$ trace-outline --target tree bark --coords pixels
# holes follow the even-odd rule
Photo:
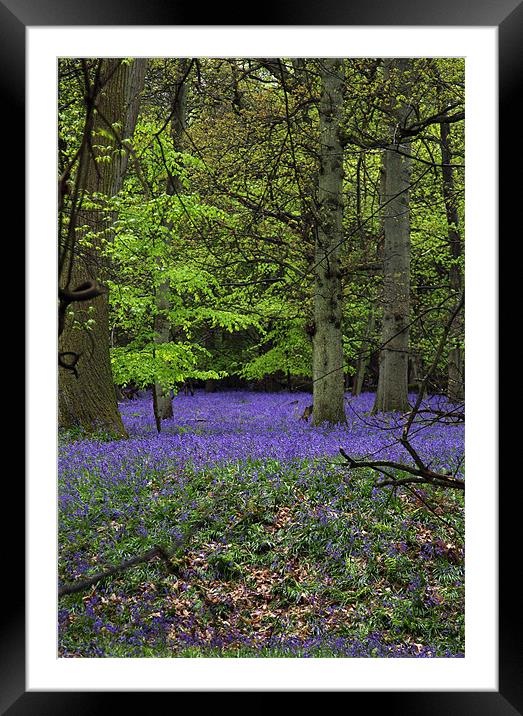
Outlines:
[[[319,109],[320,125],[320,161],[318,191],[318,217],[316,229],[314,293],[313,378],[313,411],[312,422],[315,426],[325,422],[334,424],[346,422],[344,403],[344,361],[342,337],[342,290],[340,268],[340,249],[343,242],[343,150],[340,135],[340,127],[343,103],[344,75],[342,59],[326,58],[319,61],[321,84],[321,93]]]
[[[419,392],[423,383],[422,364],[421,356],[417,353],[412,353],[409,355],[408,368],[408,384],[409,390]]]
[[[180,79],[175,83],[171,108],[171,138],[174,149],[178,152],[181,146],[186,126],[187,96],[187,86],[184,77],[188,60],[179,60],[179,67]],[[155,343],[164,344],[170,341],[171,328],[169,319],[170,299],[170,283],[164,282],[158,288],[156,294],[156,307],[157,311],[154,323]],[[155,393],[155,402],[158,420],[173,418],[172,400],[170,390],[165,390],[160,384],[155,384],[153,389]],[[166,191],[168,195],[175,196],[181,193],[183,189],[179,176],[175,175],[170,175],[167,180]]]
[[[411,171],[410,146],[395,139],[398,128],[404,125],[409,109],[405,101],[400,101],[399,106],[393,106],[392,113],[394,123],[392,127],[391,147],[384,151],[384,180],[385,188],[382,206],[384,234],[383,259],[384,272],[383,279],[383,312],[378,386],[372,413],[409,410],[408,391],[409,321],[410,299],[410,236],[409,213],[409,191]],[[406,76],[410,66],[410,60],[399,58],[384,60],[385,78],[392,82],[390,91],[394,102],[396,93],[406,94],[408,82]]]
[[[459,216],[453,177],[452,160],[451,133],[450,125],[443,122],[440,126],[440,132],[442,163],[442,187],[447,219],[449,248],[451,261],[449,272],[449,282],[451,291],[457,296],[461,293],[463,280],[459,263],[462,253],[462,245],[459,227]],[[451,402],[458,403],[464,401],[464,361],[463,340],[464,334],[463,315],[461,312],[453,322],[449,335],[448,372],[448,380],[447,395]]]
[[[369,309],[369,313],[363,341],[360,351],[360,355],[358,359],[357,368],[352,388],[352,396],[358,396],[361,394],[367,369],[370,362],[371,354],[370,348],[375,322],[375,306],[372,304]]]
[[[112,376],[109,349],[110,345],[107,292],[93,300],[70,304],[63,331],[59,339],[59,351],[79,355],[75,372],[59,367],[59,426],[63,428],[81,427],[87,431],[102,429],[116,436],[127,437],[118,409]],[[121,151],[121,142],[133,134],[138,112],[140,93],[143,87],[146,61],[139,59],[127,63],[117,59],[101,60],[101,91],[95,99],[96,109],[94,113],[92,141],[80,161],[80,189],[89,193],[98,192],[112,198],[121,188],[128,161],[128,153]],[[102,244],[102,236],[110,239],[110,224],[101,219],[100,212],[89,210],[80,210],[75,217],[75,227],[88,226],[93,232],[89,239],[91,246],[81,246],[81,232],[76,233],[77,238],[65,261],[66,268],[60,278],[61,288],[75,287],[88,280],[104,280],[104,267],[100,263],[99,249]],[[109,155],[112,161],[96,161],[96,157]],[[92,321],[92,328],[86,328],[87,319]]]

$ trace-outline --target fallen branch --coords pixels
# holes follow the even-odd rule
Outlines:
[[[387,476],[390,481],[379,481],[376,486],[394,485],[417,484],[425,483],[441,487],[456,489],[463,491],[465,490],[465,481],[444,473],[438,473],[431,470],[425,465],[410,443],[403,437],[400,442],[404,446],[414,459],[416,466],[406,464],[393,461],[382,461],[378,460],[374,461],[356,460],[348,455],[342,447],[338,449],[347,462],[350,469],[365,468],[369,468]],[[390,473],[385,471],[384,468],[390,468],[407,473],[411,476],[407,477],[398,478]]]
[[[420,411],[422,400],[427,388],[428,382],[436,367],[445,345],[453,322],[464,305],[464,293],[462,293],[445,326],[433,360],[419,388],[416,401],[412,409],[404,416],[405,422],[399,442],[405,449],[413,460],[414,465],[384,460],[356,460],[349,456],[340,446],[339,451],[348,463],[349,469],[368,468],[386,477],[375,482],[376,487],[392,486],[394,489],[402,485],[425,505],[441,522],[459,534],[457,530],[440,517],[430,505],[413,489],[412,485],[429,484],[437,487],[465,491],[465,481],[448,474],[435,472],[426,465],[409,440],[409,432],[414,422],[416,416]],[[398,477],[384,468],[396,470],[407,474],[407,476]],[[436,414],[443,411],[433,411]],[[439,419],[448,416],[444,414]]]
[[[394,489],[402,485],[433,514],[435,518],[458,535],[463,537],[462,533],[455,527],[442,518],[430,504],[423,498],[421,494],[411,486],[415,484],[430,484],[440,487],[449,487],[465,491],[464,481],[445,474],[435,473],[424,466],[417,469],[411,466],[391,461],[362,461],[351,458],[343,449],[339,448],[340,452],[349,464],[349,469],[366,467],[372,469],[388,478],[379,480],[375,483],[376,487],[392,486]],[[399,478],[385,469],[385,467],[396,469],[409,473],[409,477]]]
[[[124,561],[118,565],[110,566],[109,568],[86,579],[60,586],[58,590],[58,597],[60,597],[82,591],[112,576],[139,564],[148,562],[156,557],[160,557],[167,565],[169,571],[173,570],[171,560],[178,550],[185,545],[197,530],[205,521],[211,512],[209,511],[199,520],[181,537],[168,549],[161,545],[156,545],[149,550],[141,554]]]
[[[172,556],[164,548],[159,545],[155,545],[152,549],[142,554],[126,560],[120,564],[111,567],[104,571],[94,575],[87,579],[63,585],[58,590],[58,597],[82,591],[113,575],[117,574],[124,571],[129,568],[138,564],[147,562],[157,556],[168,562]]]

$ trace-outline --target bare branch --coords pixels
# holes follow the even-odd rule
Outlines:
[[[465,490],[465,481],[448,474],[435,472],[426,466],[412,446],[406,439],[402,439],[401,443],[413,458],[416,464],[416,467],[406,464],[393,461],[383,461],[377,460],[373,461],[357,460],[349,456],[342,447],[338,448],[340,453],[348,463],[348,469],[369,468],[389,476],[392,482],[388,483],[376,483],[377,487],[386,484],[401,484],[420,483],[431,484],[436,486],[457,489],[463,491]],[[401,478],[401,483],[398,480],[392,473],[385,473],[384,468],[390,468],[407,473],[413,477]]]

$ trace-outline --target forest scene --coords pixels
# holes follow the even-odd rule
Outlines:
[[[278,657],[461,658],[465,656],[465,378],[464,263],[465,185],[465,64],[463,58],[263,58],[68,58],[58,61],[58,599],[58,657]]]

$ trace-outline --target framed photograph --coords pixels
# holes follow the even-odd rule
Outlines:
[[[196,24],[196,9],[170,4],[112,0],[104,4],[0,0],[0,25],[4,100],[4,131],[13,177],[9,206],[21,205],[25,173],[27,324],[26,436],[27,456],[25,491],[20,476],[9,478],[10,508],[16,504],[20,526],[6,540],[6,589],[13,599],[3,622],[0,649],[2,664],[2,714],[106,713],[118,708],[128,692],[142,704],[153,696],[176,698],[176,692],[347,692],[394,713],[423,715],[445,713],[523,714],[523,662],[518,588],[515,584],[517,501],[498,480],[497,320],[498,215],[513,197],[514,188],[503,174],[498,184],[498,103],[504,128],[499,145],[508,165],[510,131],[519,80],[523,10],[515,0],[491,7],[471,6],[461,0],[435,5],[405,1],[383,7],[373,0],[358,7],[337,2],[266,8],[256,25],[238,23],[232,7],[203,11],[209,24]],[[463,58],[465,65],[465,157],[467,316],[467,424],[465,435],[468,480],[465,523],[467,554],[465,601],[465,652],[458,658],[361,658],[156,658],[123,658],[117,654],[65,659],[57,650],[57,616],[59,607],[56,588],[58,494],[56,468],[57,363],[56,323],[57,133],[58,58],[137,58],[356,57]],[[24,170],[21,131],[26,126]]]

